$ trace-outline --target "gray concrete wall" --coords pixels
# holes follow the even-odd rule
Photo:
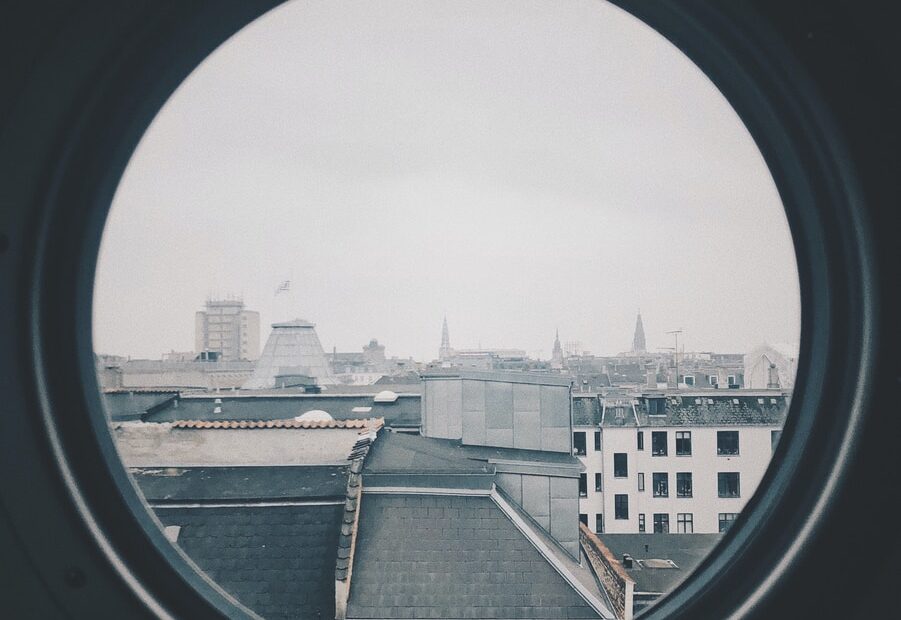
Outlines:
[[[423,377],[423,435],[437,438],[460,439],[465,444],[571,453],[571,397],[569,384],[558,379],[536,377],[522,373],[505,373],[495,372]]]
[[[578,478],[500,473],[496,476],[496,484],[562,546],[566,550],[574,556],[578,558],[579,522]]]

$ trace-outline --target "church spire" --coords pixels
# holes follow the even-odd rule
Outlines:
[[[452,352],[449,340],[449,332],[446,315],[445,316],[443,321],[441,345],[439,351],[439,360],[446,360],[452,356]]]
[[[633,340],[632,353],[646,353],[646,343],[645,336],[641,314],[639,309],[638,313]]]
[[[563,369],[563,353],[559,337],[559,330],[557,328],[553,349],[551,364],[551,369]]]

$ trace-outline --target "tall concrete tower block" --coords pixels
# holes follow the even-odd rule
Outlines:
[[[314,378],[317,385],[329,385],[337,383],[332,374],[320,341],[316,333],[314,324],[300,319],[287,322],[273,324],[271,332],[253,374],[243,387],[247,389],[263,389],[277,387],[276,377],[288,375],[304,375]]]
[[[195,313],[195,353],[216,352],[222,360],[256,360],[260,355],[260,336],[259,313],[246,309],[244,303],[240,299],[210,300],[206,302],[204,310]]]

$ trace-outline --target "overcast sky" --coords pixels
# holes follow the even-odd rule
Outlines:
[[[656,32],[618,9],[598,1],[484,2],[312,2],[295,0],[264,16],[237,34],[199,66],[168,102],[141,141],[117,192],[102,244],[95,294],[95,347],[98,352],[156,358],[168,350],[192,351],[194,315],[209,295],[242,295],[248,308],[260,311],[264,343],[272,321],[297,316],[315,322],[325,350],[355,351],[377,337],[390,355],[435,359],[446,313],[453,347],[514,347],[549,358],[556,328],[563,342],[576,340],[595,354],[615,353],[630,349],[636,313],[641,308],[650,351],[673,344],[666,331],[681,328],[686,349],[741,352],[761,342],[798,342],[799,296],[794,254],[781,203],[761,155],[734,111],[701,71]],[[293,309],[273,295],[280,281],[292,279]]]

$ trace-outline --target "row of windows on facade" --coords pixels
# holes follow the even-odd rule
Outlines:
[[[739,431],[717,431],[717,455],[731,456],[739,454]],[[669,452],[668,437],[668,431],[651,431],[651,456],[668,456]],[[692,431],[675,431],[675,456],[692,456]],[[587,455],[586,432],[577,430],[573,435],[573,442],[575,455],[583,456]],[[594,452],[602,452],[602,435],[601,431],[594,431]],[[638,451],[645,451],[644,431],[637,431],[636,440]],[[781,434],[780,430],[772,430],[771,435],[771,440],[773,447],[778,441]]]
[[[652,513],[653,533],[670,533],[670,515],[666,513]],[[676,518],[677,528],[676,533],[693,533],[693,513],[677,513]],[[718,532],[726,532],[731,526],[739,513],[718,513]],[[604,534],[604,517],[602,513],[595,513],[595,533]],[[641,534],[646,532],[646,516],[643,512],[638,517],[638,530]],[[582,523],[588,526],[588,515],[582,512],[579,516]]]
[[[718,498],[740,498],[740,476],[738,472],[717,472]],[[676,472],[676,498],[693,498],[693,476],[691,472]],[[669,498],[669,474],[665,472],[654,472],[652,476],[652,487],[653,497]],[[580,497],[588,497],[587,474],[581,473],[579,481],[579,491]],[[601,473],[595,473],[595,492],[603,492],[603,478]],[[638,492],[646,491],[645,473],[638,473]]]

